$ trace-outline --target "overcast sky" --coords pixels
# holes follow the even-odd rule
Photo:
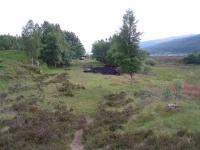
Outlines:
[[[141,37],[142,41],[178,35],[195,34],[200,33],[200,0],[0,0],[0,34],[20,35],[22,28],[30,18],[36,23],[41,23],[46,20],[52,23],[59,23],[62,29],[75,32],[77,34],[84,45],[87,51],[91,51],[91,44],[98,39],[106,38],[118,31],[122,23],[122,16],[129,7],[134,10],[136,18],[139,20],[138,26],[138,30],[144,33]]]

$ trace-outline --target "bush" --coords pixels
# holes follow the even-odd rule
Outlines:
[[[134,94],[134,96],[139,97],[142,99],[144,99],[149,98],[153,96],[153,93],[149,90],[139,90],[141,91],[136,91]]]
[[[68,73],[66,72],[62,72],[64,73],[61,73],[53,77],[52,79],[48,80],[48,84],[53,83],[63,83],[61,82],[65,81],[69,79]]]
[[[40,74],[41,72],[40,68],[36,66],[28,65],[22,65],[22,67],[28,70],[37,74]]]
[[[151,73],[152,72],[152,68],[148,65],[144,65],[142,72],[143,74],[147,74],[146,75]]]
[[[126,95],[128,95],[124,92],[119,92],[121,93],[114,94],[110,94],[105,96],[105,101],[103,105],[104,108],[104,106],[107,107],[105,106],[114,107],[119,107],[124,106],[131,102],[132,101],[133,101],[132,99],[128,98],[126,98]]]
[[[183,85],[183,81],[179,79],[174,79],[173,82],[173,90],[175,98],[180,97],[182,95]]]
[[[171,97],[177,98],[182,96],[183,86],[184,83],[183,82],[181,79],[175,79],[171,82],[173,83],[163,85],[163,90],[162,94],[164,98],[165,99],[169,99]]]
[[[171,91],[169,85],[164,85],[163,88],[162,94],[164,98],[165,99],[169,99],[171,95]]]
[[[158,63],[157,62],[155,59],[149,58],[145,60],[145,64],[150,66],[154,66]]]
[[[187,56],[183,59],[183,62],[187,64],[200,64],[200,53],[195,53],[191,54]]]

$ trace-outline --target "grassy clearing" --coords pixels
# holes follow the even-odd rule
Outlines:
[[[133,114],[124,121],[121,128],[115,132],[123,133],[119,138],[123,137],[127,134],[134,134],[141,131],[147,131],[151,130],[156,136],[161,135],[174,136],[180,131],[187,131],[188,134],[195,134],[200,132],[199,128],[200,122],[200,99],[198,96],[184,95],[176,99],[172,97],[164,99],[162,94],[163,92],[163,84],[170,84],[175,79],[181,79],[184,83],[192,85],[200,85],[200,66],[190,66],[166,64],[157,65],[152,68],[152,73],[148,75],[138,74],[136,75],[132,86],[130,84],[130,79],[128,75],[117,76],[86,73],[82,72],[82,67],[93,65],[102,65],[97,62],[92,60],[88,60],[82,61],[78,60],[73,62],[71,67],[66,70],[62,68],[49,68],[44,65],[40,66],[41,73],[38,73],[31,70],[25,55],[23,52],[13,51],[0,51],[0,101],[1,105],[0,110],[0,121],[3,122],[15,119],[21,112],[27,116],[32,116],[34,108],[29,106],[33,106],[37,108],[38,112],[45,111],[51,116],[53,112],[62,108],[72,111],[72,115],[79,117],[82,115],[95,119],[96,115],[101,118],[105,117],[98,114],[98,110],[102,105],[106,107],[106,111],[112,111],[120,114],[126,106],[119,107],[118,103],[112,102],[105,105],[105,95],[114,94],[124,91],[131,100],[127,105],[132,107]],[[170,110],[166,107],[168,103],[176,103],[179,107],[174,110]],[[5,130],[6,124],[1,123],[0,130],[3,136],[8,132],[2,132]],[[67,85],[67,89],[63,88],[63,83],[68,80],[73,87]],[[65,147],[69,147],[72,137],[70,137]],[[105,137],[107,135],[107,130],[101,130]],[[67,93],[70,87],[72,94],[66,95],[66,91]],[[74,129],[70,128],[70,135],[74,133]],[[63,73],[67,75],[63,79],[62,77]],[[57,126],[57,122],[55,122],[53,128]],[[109,130],[109,135],[114,133]],[[116,107],[108,107],[113,104]],[[62,146],[62,142],[58,144]],[[22,66],[27,64],[27,67]],[[113,114],[116,118],[113,119],[119,119]],[[97,136],[104,136],[100,134]],[[54,144],[56,148],[56,141]],[[78,87],[84,87],[83,89]]]
[[[23,76],[23,72],[24,70],[20,68],[19,67],[20,64],[26,64],[28,62],[26,57],[23,52],[17,51],[0,51],[0,61],[1,59],[0,66],[0,89],[4,89],[7,88],[10,82],[16,82],[21,80],[19,76],[21,73],[21,76]]]
[[[181,79],[188,83],[195,84],[200,84],[200,66],[189,65],[185,66],[181,65],[161,65],[163,66],[158,66],[153,68],[154,75],[153,78],[155,80],[160,80],[161,82],[166,81],[172,81],[174,79]]]

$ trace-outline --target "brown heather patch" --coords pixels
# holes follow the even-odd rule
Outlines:
[[[200,96],[200,85],[197,85],[185,84],[183,89],[183,93],[186,95],[191,96]]]

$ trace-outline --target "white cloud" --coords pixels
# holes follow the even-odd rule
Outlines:
[[[121,25],[122,21],[122,16],[127,8],[131,8],[134,10],[136,17],[139,21],[138,25],[138,29],[143,32],[142,40],[146,40],[163,37],[195,33],[200,33],[200,22],[198,19],[200,13],[199,4],[199,0],[0,0],[0,16],[1,20],[0,27],[0,34],[4,34],[9,33],[14,35],[21,33],[22,25],[23,27],[30,18],[37,22],[41,23],[45,20],[55,23],[59,23],[63,30],[69,30],[75,32],[80,38],[87,50],[90,51],[92,43],[96,40],[108,37],[117,31]]]

